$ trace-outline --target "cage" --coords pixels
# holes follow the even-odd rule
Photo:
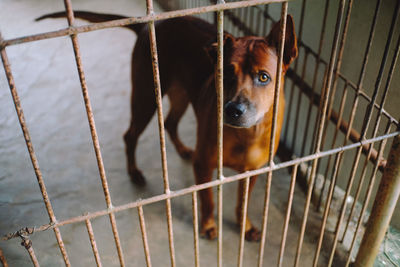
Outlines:
[[[399,130],[398,58],[400,46],[399,1],[309,0],[284,2],[280,0],[218,1],[195,0],[191,1],[153,0],[132,2],[121,0],[113,2],[78,1],[72,6],[71,1],[24,1],[14,2],[9,0],[1,3],[0,25],[1,29],[0,48],[5,75],[1,76],[1,151],[0,194],[2,200],[0,222],[3,240],[0,244],[0,260],[4,266],[55,266],[62,265],[90,266],[197,266],[209,264],[220,266],[345,266],[400,265],[400,255],[389,246],[396,246],[396,228],[400,228],[400,212],[395,209],[400,187]],[[285,117],[277,155],[264,167],[243,173],[235,173],[222,167],[222,151],[218,168],[210,183],[196,185],[193,178],[191,163],[180,160],[163,131],[164,112],[169,104],[161,98],[157,98],[158,112],[139,142],[138,157],[148,179],[147,187],[139,188],[131,185],[126,170],[122,135],[127,127],[129,116],[129,78],[130,55],[136,35],[117,27],[147,22],[152,35],[151,44],[157,47],[154,21],[190,15],[199,17],[217,26],[220,38],[225,30],[237,37],[250,35],[266,36],[274,24],[281,20],[284,28],[287,13],[294,17],[299,55],[285,75]],[[254,223],[261,228],[261,242],[245,242],[243,222],[238,227],[234,218],[234,196],[239,181],[245,181],[246,189],[253,175],[260,175],[251,198],[246,194],[242,213],[251,215]],[[217,204],[218,239],[213,242],[199,237],[198,191],[213,187]],[[125,19],[94,23],[81,22],[74,19],[73,9],[127,15]],[[180,132],[185,142],[194,146],[196,122],[190,109],[183,119]],[[31,23],[37,16],[65,9],[69,18]],[[156,58],[154,62],[155,91],[161,89]],[[20,12],[26,16],[26,21],[14,15]],[[154,48],[152,58],[158,57]]]

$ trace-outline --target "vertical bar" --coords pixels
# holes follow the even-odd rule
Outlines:
[[[242,267],[243,265],[243,257],[244,243],[246,226],[246,222],[248,206],[249,185],[250,181],[250,177],[245,177],[244,193],[242,197],[242,202],[243,204],[241,212],[241,225],[240,240],[239,244],[238,263],[238,267]]]
[[[2,60],[5,72],[7,78],[14,104],[18,117],[19,121],[24,137],[29,154],[33,167],[38,183],[42,196],[46,209],[51,223],[55,223],[56,219],[47,191],[35,152],[31,140],[28,128],[25,119],[23,111],[17,91],[11,69],[7,54],[3,46],[0,50]],[[53,228],[57,241],[59,247],[64,260],[65,265],[68,267],[70,266],[70,262],[68,256],[61,234],[58,227]],[[4,40],[3,39],[0,33],[0,41]]]
[[[223,87],[223,44],[224,40],[223,31],[223,20],[224,16],[223,11],[217,11],[217,41],[218,45],[217,58],[216,80],[217,100],[217,144],[218,148],[217,169],[217,175],[218,179],[223,180],[223,128]],[[223,209],[223,189],[222,185],[218,185],[218,253],[218,267],[222,267],[222,245],[223,233],[222,229]],[[218,0],[217,3],[222,4],[226,2],[223,0]]]
[[[316,144],[315,153],[320,153],[320,148],[322,136],[322,132],[325,124],[327,107],[329,98],[335,63],[339,40],[339,34],[342,22],[344,10],[345,2],[347,0],[341,0],[338,10],[333,43],[330,59],[328,72],[326,86],[323,91],[321,97],[322,105],[320,105],[320,120]],[[309,185],[307,193],[306,201],[301,229],[296,253],[295,266],[299,265],[303,240],[306,227],[307,220],[310,203],[315,180],[316,170],[316,166],[318,162],[318,158],[313,161]]]
[[[378,168],[378,161],[377,161],[374,166],[373,174],[372,174],[366,194],[365,198],[357,225],[354,234],[349,251],[348,258],[346,264],[346,266],[348,266],[351,260],[351,256],[359,230],[363,221],[363,218],[365,214],[368,204],[370,198],[372,193],[372,189],[374,188],[375,181]],[[382,155],[387,139],[385,139],[381,141],[381,142],[378,154],[378,158]],[[386,129],[385,134],[387,134],[390,132],[391,122],[392,121],[389,121]]]
[[[112,204],[106,175],[103,161],[101,153],[99,141],[97,133],[92,109],[84,72],[80,53],[80,49],[77,35],[75,34],[70,36],[71,37],[75,58],[83,95],[86,110],[91,134],[97,162],[99,172],[101,180],[107,208],[112,209]],[[119,236],[117,228],[116,221],[114,213],[110,213],[109,217],[116,246],[121,267],[125,266],[123,254]],[[74,16],[71,3],[71,0],[64,0],[64,3],[67,14],[68,24],[73,27],[74,21]]]
[[[275,164],[273,160],[275,149],[275,138],[277,127],[277,116],[281,85],[282,87],[282,76],[283,56],[285,39],[287,18],[288,2],[283,2],[281,10],[280,29],[280,39],[278,51],[278,61],[276,73],[273,108],[273,114],[271,132],[271,136],[269,142],[269,163],[271,167]],[[265,246],[267,227],[269,205],[270,191],[272,176],[272,171],[267,173],[267,181],[265,193],[264,207],[262,228],[258,262],[258,266],[261,267],[263,263],[264,248]]]
[[[365,266],[367,267],[372,266],[379,251],[380,245],[384,238],[400,194],[400,137],[399,135],[394,138],[388,158],[388,162],[384,171],[368,222],[356,259],[354,266],[357,267]]]
[[[21,245],[25,247],[29,254],[32,262],[35,267],[39,267],[40,266],[34,251],[32,245],[32,241],[30,239],[23,237],[22,236],[22,241]]]
[[[287,114],[286,125],[283,136],[285,141],[287,140],[288,134],[289,124],[291,120],[291,109],[294,98],[294,92],[295,84],[293,83],[291,87],[289,100]],[[304,18],[305,8],[307,0],[304,0],[302,3],[301,13],[300,18],[300,22],[298,36],[298,40],[302,40],[303,26],[304,22]],[[295,61],[294,66],[294,72],[297,73],[299,63],[299,59]],[[294,151],[293,148],[292,151]]]
[[[198,237],[199,237],[198,218],[198,210],[197,195],[197,191],[194,191],[192,194],[192,200],[193,220],[193,228],[194,242],[195,262],[195,267],[199,267],[200,265],[199,246],[199,241]]]
[[[85,221],[88,232],[89,237],[92,248],[93,254],[94,254],[96,263],[98,267],[100,267],[102,266],[100,257],[95,239],[93,230],[92,225],[89,219],[86,219]]]
[[[138,212],[141,230],[143,245],[145,256],[147,267],[151,267],[152,266],[151,263],[150,252],[148,242],[146,227],[143,211],[143,206],[138,206]]]
[[[339,71],[341,67],[342,59],[344,51],[345,44],[347,36],[348,28],[350,20],[353,0],[349,0],[347,12],[342,34],[337,63],[337,67],[336,67],[331,96],[328,108],[328,113],[327,118],[328,122],[331,117],[332,108],[334,101],[337,85],[339,75]],[[321,191],[316,209],[319,210],[322,202],[323,193],[326,186],[326,179],[321,190]],[[322,147],[324,147],[328,125],[324,129],[322,140]],[[329,156],[325,174],[325,177],[327,177],[330,166],[331,160],[331,156]],[[335,132],[334,140],[332,143],[332,147],[333,149],[336,142],[336,138],[337,132]],[[319,169],[321,165],[320,163],[316,172],[319,173]]]
[[[282,236],[279,255],[278,260],[278,265],[276,266],[280,267],[282,266],[285,247],[287,235],[288,228],[290,220],[290,217],[293,199],[294,193],[295,185],[297,174],[298,164],[297,164],[293,166],[290,188],[289,190],[287,208],[284,225],[282,232]]]
[[[319,66],[321,62],[321,55],[325,37],[326,25],[328,14],[330,0],[326,0],[325,5],[324,14],[320,36],[318,52],[317,53],[316,64],[314,70],[313,80],[311,88],[314,90],[316,86],[318,74]],[[314,94],[312,94],[307,114],[305,132],[303,138],[302,144],[301,155],[303,156],[305,152],[306,141],[308,134],[309,127],[314,99]],[[315,134],[311,142],[310,151],[311,151],[313,147],[314,140]],[[314,128],[317,129],[317,124],[315,124]],[[325,70],[324,76],[326,76],[327,72]],[[317,114],[317,118],[316,123],[318,120],[318,116]]]
[[[314,256],[313,265],[313,267],[317,267],[319,257],[325,231],[326,223],[329,215],[330,207],[331,202],[336,184],[336,182],[339,171],[338,165],[343,154],[343,152],[339,152],[337,155],[335,162],[334,168],[334,172],[332,175],[332,177],[327,198],[325,205],[325,208],[321,226],[316,252]]]
[[[163,117],[162,108],[162,97],[158,64],[158,56],[157,49],[155,28],[154,21],[148,22],[149,28],[149,35],[150,41],[153,71],[154,83],[156,100],[157,108],[158,124],[160,139],[161,158],[162,164],[162,169],[164,186],[164,190],[166,194],[170,193],[169,181],[168,176],[167,161],[165,139],[164,121]],[[167,221],[170,253],[171,265],[173,267],[175,266],[175,253],[173,232],[173,228],[171,206],[171,202],[169,198],[166,201]],[[148,16],[154,14],[153,5],[152,0],[146,0],[147,12]]]

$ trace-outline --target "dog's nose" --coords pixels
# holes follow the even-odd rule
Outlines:
[[[245,105],[241,103],[237,103],[229,101],[230,102],[226,103],[224,108],[225,110],[226,115],[230,116],[228,117],[236,118],[240,117],[242,114],[246,112],[246,107]]]

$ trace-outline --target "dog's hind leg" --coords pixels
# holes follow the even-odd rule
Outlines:
[[[188,107],[189,101],[188,97],[184,90],[180,90],[175,87],[171,87],[168,91],[168,95],[170,102],[170,108],[169,112],[165,121],[165,127],[178,153],[183,159],[190,160],[193,154],[193,150],[185,146],[180,139],[177,131],[178,123]]]
[[[150,121],[156,109],[155,96],[152,72],[150,71],[144,71],[142,72],[132,72],[137,74],[133,75],[132,84],[131,111],[131,119],[130,126],[124,136],[124,140],[126,145],[127,163],[127,169],[132,181],[136,184],[141,185],[145,185],[145,179],[143,175],[136,165],[136,161],[135,152],[138,140],[140,136]],[[144,69],[147,66],[143,66]]]

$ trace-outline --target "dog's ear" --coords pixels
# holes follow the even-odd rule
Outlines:
[[[232,35],[228,33],[224,33],[224,38],[223,42],[224,48],[223,47],[224,54],[224,58],[227,58],[231,52],[235,39]],[[215,40],[205,47],[205,49],[210,58],[214,65],[217,61],[217,57],[218,51],[217,53],[218,48],[218,44],[216,40]]]
[[[296,58],[298,54],[297,41],[294,25],[293,19],[291,15],[287,15],[286,31],[285,35],[284,54],[283,56],[284,70],[287,70],[291,62]],[[273,25],[272,30],[266,38],[266,40],[269,46],[274,47],[278,51],[280,36],[280,21]]]

